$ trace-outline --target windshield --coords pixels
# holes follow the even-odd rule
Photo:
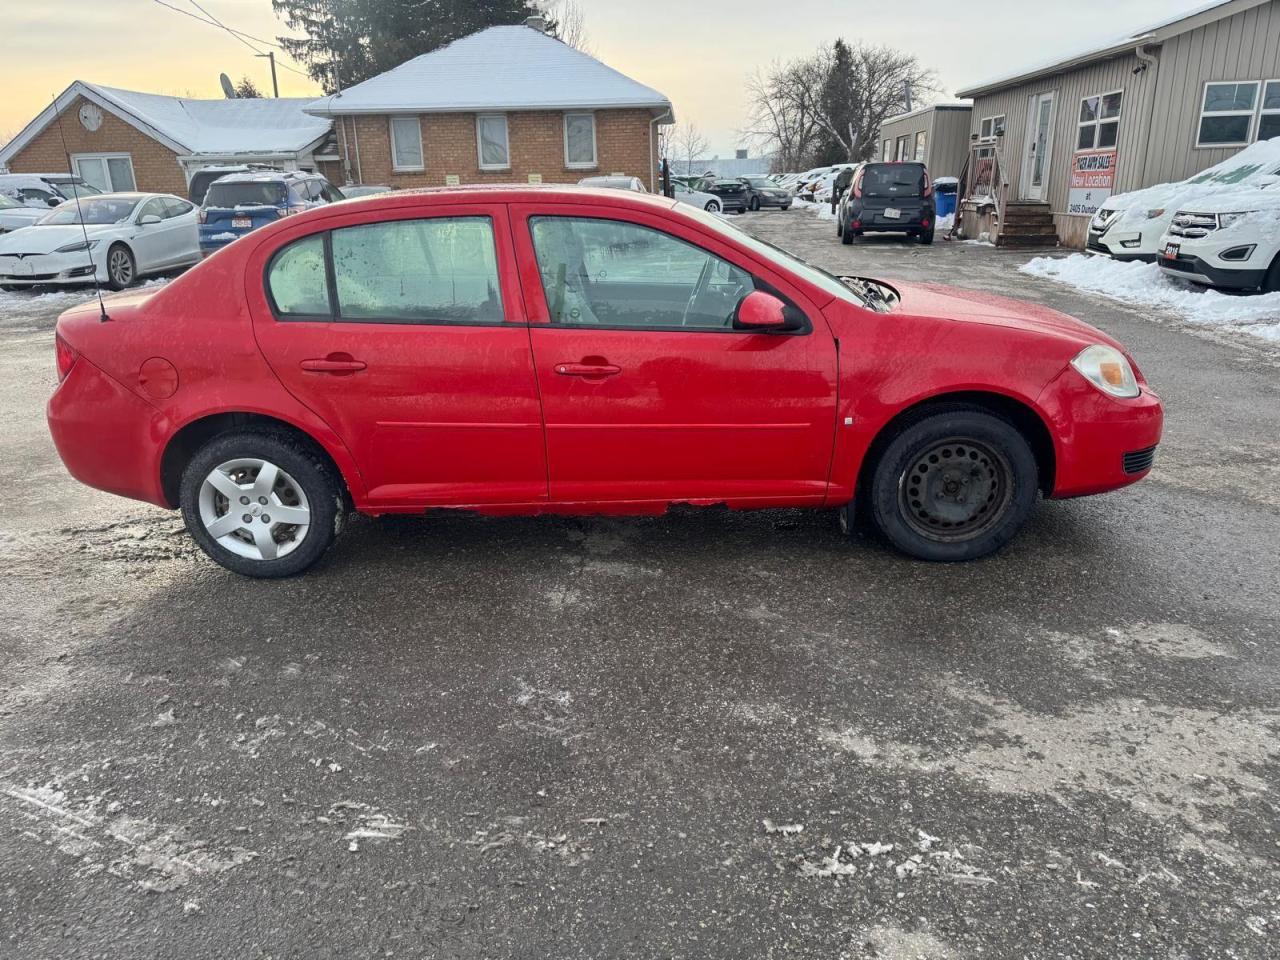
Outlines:
[[[234,182],[216,181],[208,189],[204,203],[204,207],[221,207],[232,208],[240,206],[277,206],[286,203],[285,185],[278,181],[248,181]]]
[[[718,234],[732,241],[745,245],[754,252],[784,269],[797,274],[837,298],[877,312],[889,312],[887,305],[864,298],[833,274],[802,259],[768,242],[755,237],[722,218],[696,208],[681,208],[686,215],[695,218]]]
[[[0,209],[16,208],[24,206],[6,195],[0,194]]]
[[[870,164],[864,170],[861,189],[864,196],[886,196],[899,197],[909,195],[923,195],[925,187],[925,179],[924,168],[915,164]]]
[[[62,182],[51,182],[55,190],[68,200],[74,200],[77,196],[81,198],[99,195],[105,192],[85,182],[60,181]]]
[[[85,198],[78,202],[69,201],[60,205],[37,221],[37,225],[66,225],[81,223],[78,211],[82,211],[84,223],[90,225],[101,225],[121,223],[127,221],[140,201],[138,197],[115,197]]]
[[[744,179],[753,187],[759,189],[769,189],[775,186],[775,182],[763,177],[749,177]]]

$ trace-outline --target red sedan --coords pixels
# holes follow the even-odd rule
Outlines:
[[[697,209],[656,197],[566,188],[462,189],[397,193],[327,206],[249,234],[162,289],[108,301],[105,320],[95,304],[71,309],[58,320],[56,347],[60,384],[47,407],[50,428],[64,464],[81,482],[182,512],[189,531],[208,555],[233,571],[262,578],[292,575],[312,566],[331,545],[348,508],[375,515],[449,507],[494,514],[655,514],[675,504],[837,508],[846,523],[857,504],[895,546],[920,559],[958,562],[990,554],[1016,535],[1040,494],[1063,499],[1131,485],[1149,472],[1162,429],[1162,406],[1120,344],[1091,326],[1055,311],[978,292],[830,275]]]

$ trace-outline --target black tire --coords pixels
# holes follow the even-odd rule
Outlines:
[[[922,245],[931,245],[934,241],[935,232],[933,227],[931,227],[919,234],[919,240]]]
[[[867,492],[872,522],[894,547],[918,559],[936,562],[957,562],[977,559],[994,553],[1012,540],[1026,521],[1037,498],[1039,480],[1036,460],[1028,441],[1014,425],[1000,417],[980,409],[958,405],[934,410],[903,427],[884,449],[874,467]]]
[[[761,207],[761,203],[759,197],[753,197],[750,203],[750,208],[752,212],[759,211]]]
[[[708,212],[715,213],[720,213],[721,207],[718,201],[712,200],[706,203],[704,210]]]
[[[838,237],[843,237],[844,233],[845,233],[843,221],[838,215],[836,221],[836,233]]]
[[[272,579],[294,576],[313,566],[328,549],[339,532],[346,510],[341,480],[330,464],[304,443],[286,433],[247,431],[216,436],[197,452],[183,472],[180,488],[181,511],[189,533],[204,552],[218,564],[235,573],[254,578]],[[241,556],[221,544],[209,533],[201,516],[200,496],[205,480],[215,468],[230,461],[249,458],[264,460],[274,464],[299,486],[305,495],[311,518],[302,539],[285,555],[269,560]]]
[[[841,234],[841,240],[844,245],[852,245],[855,237],[858,234],[850,227],[845,227]]]
[[[1280,292],[1280,256],[1279,254],[1271,265],[1262,284],[1262,293],[1273,293]]]
[[[128,246],[122,243],[116,243],[109,249],[107,256],[107,272],[108,286],[114,290],[122,290],[132,286],[138,282],[136,259]]]

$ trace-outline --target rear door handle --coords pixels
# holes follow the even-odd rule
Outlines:
[[[558,363],[554,369],[557,374],[566,376],[591,377],[602,377],[613,376],[621,373],[621,367],[605,363]]]
[[[300,366],[304,371],[340,375],[351,374],[365,370],[367,366],[365,362],[342,356],[332,355],[322,359],[307,359],[301,361]]]

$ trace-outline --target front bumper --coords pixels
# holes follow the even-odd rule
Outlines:
[[[1199,284],[1227,289],[1243,290],[1256,289],[1262,286],[1265,281],[1267,272],[1266,268],[1241,269],[1218,266],[1195,254],[1181,253],[1175,261],[1160,257],[1159,262],[1162,272]]]
[[[1073,367],[1069,366],[1042,391],[1037,405],[1048,419],[1055,450],[1055,476],[1051,496],[1056,499],[1085,496],[1114,490],[1138,482],[1149,473],[1163,433],[1164,414],[1161,399],[1145,385],[1137,398],[1119,399],[1108,396],[1089,383]]]
[[[1142,233],[1110,235],[1090,228],[1086,244],[1085,253],[1103,255],[1120,262],[1155,262],[1158,258],[1155,252],[1142,250]],[[1125,242],[1133,245],[1128,247],[1124,246]]]
[[[0,257],[0,284],[7,286],[25,287],[55,285],[72,285],[93,283],[96,275],[99,282],[106,282],[106,272],[95,249],[92,263],[88,252],[69,253],[33,254],[20,258],[6,255]]]
[[[168,436],[166,416],[80,355],[49,400],[46,413],[52,440],[69,473],[84,484],[110,493],[168,507],[161,488],[158,437]]]

